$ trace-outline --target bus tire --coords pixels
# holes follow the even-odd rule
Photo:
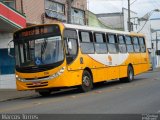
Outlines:
[[[82,83],[80,87],[81,92],[87,92],[91,90],[92,90],[93,86],[93,82],[92,77],[89,71],[85,70],[84,69],[82,76]]]
[[[133,67],[129,65],[128,68],[127,73],[127,77],[123,78],[120,78],[120,81],[123,82],[130,82],[134,80],[134,72]]]
[[[51,91],[40,91],[38,92],[41,96],[46,97],[51,95]]]

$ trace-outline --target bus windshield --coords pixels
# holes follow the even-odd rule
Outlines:
[[[49,64],[53,64],[63,60],[64,59],[63,54],[62,40],[61,36],[52,36],[54,37],[42,38],[41,38],[24,42],[23,43],[15,44],[16,60],[16,65],[23,67],[34,66],[45,65]]]
[[[32,67],[32,68],[36,68],[36,67],[45,69],[44,68],[48,66],[49,67],[50,65],[50,69],[51,69],[57,65],[58,65],[63,62],[64,58],[63,48],[62,43],[62,39],[60,29],[58,25],[46,25],[42,26],[36,26],[20,30],[14,34],[14,38],[15,54],[16,64],[16,68],[22,68],[21,71],[26,69],[23,69],[25,68]]]

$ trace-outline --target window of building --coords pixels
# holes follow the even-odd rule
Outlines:
[[[16,8],[15,5],[15,0],[2,0],[2,2],[3,2],[8,6],[15,9]]]
[[[81,43],[80,44],[82,53],[85,54],[94,54],[94,48],[93,37],[91,32],[85,32],[87,31],[83,32],[85,31],[80,31],[79,34],[80,39]]]
[[[85,25],[85,12],[83,10],[72,8],[71,11],[71,23],[76,24]]]
[[[50,0],[46,0],[45,3],[45,11],[47,16],[53,18],[59,19],[63,21],[65,21],[66,20],[65,15],[65,5],[60,3],[55,2]]]

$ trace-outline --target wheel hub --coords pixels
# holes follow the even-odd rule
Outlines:
[[[90,82],[88,81],[90,81],[88,76],[84,76],[83,81],[84,85],[88,87],[90,84]]]

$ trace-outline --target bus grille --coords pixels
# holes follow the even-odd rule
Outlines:
[[[26,84],[28,88],[35,88],[48,86],[48,82],[35,82],[27,84]]]
[[[40,79],[48,78],[50,76],[44,76],[46,77],[41,77],[37,78],[37,80]],[[32,78],[26,78],[24,79],[29,81],[30,80],[35,80]]]

